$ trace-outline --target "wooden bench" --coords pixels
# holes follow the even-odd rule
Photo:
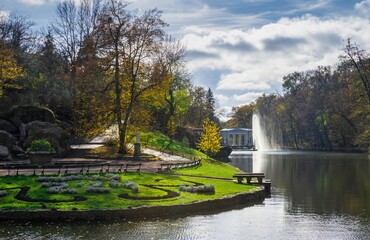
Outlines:
[[[233,175],[233,178],[237,178],[238,183],[242,183],[243,179],[246,178],[247,184],[251,184],[251,179],[253,178],[257,178],[258,183],[261,184],[262,184],[263,180],[265,177],[264,173],[239,173],[241,174],[237,174]]]
[[[125,165],[125,167],[124,172],[128,172],[129,169],[134,169],[138,172],[140,172],[141,167],[142,163],[129,163]]]

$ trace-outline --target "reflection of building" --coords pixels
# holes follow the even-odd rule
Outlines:
[[[252,131],[252,129],[244,128],[231,128],[229,129],[224,129],[220,130],[220,134],[222,138],[221,140],[221,144],[223,147],[242,148],[253,148]]]

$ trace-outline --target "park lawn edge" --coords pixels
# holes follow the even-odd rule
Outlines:
[[[211,210],[213,202],[225,202],[217,205],[217,209],[223,206],[231,206],[240,203],[250,202],[264,198],[263,190],[259,187],[233,183],[234,185],[226,187],[227,191],[223,194],[219,194],[209,195],[205,197],[195,198],[189,197],[189,193],[184,193],[178,197],[179,201],[164,200],[150,201],[143,201],[138,204],[131,204],[121,205],[117,207],[112,207],[112,204],[106,204],[104,197],[100,198],[95,205],[88,207],[75,206],[74,202],[71,204],[41,204],[43,207],[41,208],[31,204],[26,208],[22,207],[18,208],[4,208],[0,205],[0,220],[8,218],[12,218],[11,213],[28,218],[33,217],[27,213],[42,213],[41,218],[50,218],[57,212],[61,212],[68,213],[66,218],[76,219],[80,218],[73,213],[80,212],[99,212],[95,217],[90,214],[82,218],[88,219],[100,216],[104,218],[104,211],[118,211],[125,215],[130,215],[132,211],[142,211],[140,209],[152,209],[147,211],[154,211],[153,209],[165,207],[175,208],[175,212],[179,212],[188,213],[185,211],[193,212],[191,208],[185,207],[186,211],[178,209],[189,205],[211,205]],[[203,158],[200,166],[194,167],[187,169],[175,170],[168,173],[158,174],[140,173],[138,178],[133,178],[141,184],[153,182],[153,178],[147,182],[139,181],[145,176],[152,176],[161,177],[170,181],[174,179],[197,179],[202,184],[211,184],[220,181],[230,184],[232,175],[240,171],[239,169],[225,163],[220,162],[216,160],[208,158]],[[176,149],[176,155],[186,155],[190,158],[204,157],[204,154],[194,149],[189,148],[175,141],[172,146]],[[158,133],[149,133],[149,138],[158,137],[167,141],[167,137]],[[220,186],[216,184],[216,193],[220,190]],[[230,188],[236,187],[236,190],[230,192]],[[7,177],[3,175],[0,179],[3,180]],[[23,180],[24,185],[30,180]],[[157,212],[158,217],[164,213]],[[156,148],[156,146],[149,144],[151,147]],[[2,206],[2,198],[0,198],[0,203]],[[187,195],[187,198],[184,199],[183,195]],[[122,176],[128,176],[123,173]],[[0,184],[2,190],[3,184]],[[210,207],[204,207],[205,210]],[[68,199],[68,197],[62,196],[63,197]],[[238,199],[236,204],[235,199]],[[166,210],[159,210],[166,212]]]

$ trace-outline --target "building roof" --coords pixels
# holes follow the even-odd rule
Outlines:
[[[226,129],[221,129],[220,132],[248,132],[252,131],[252,129],[246,128],[224,128]]]

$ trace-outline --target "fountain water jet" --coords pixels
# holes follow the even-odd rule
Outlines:
[[[254,113],[252,119],[252,132],[253,142],[256,149],[260,151],[270,150],[279,148],[279,145],[276,137],[280,134],[278,134],[274,133],[276,132],[274,124],[273,124],[268,121],[263,122],[260,115],[258,113]]]

